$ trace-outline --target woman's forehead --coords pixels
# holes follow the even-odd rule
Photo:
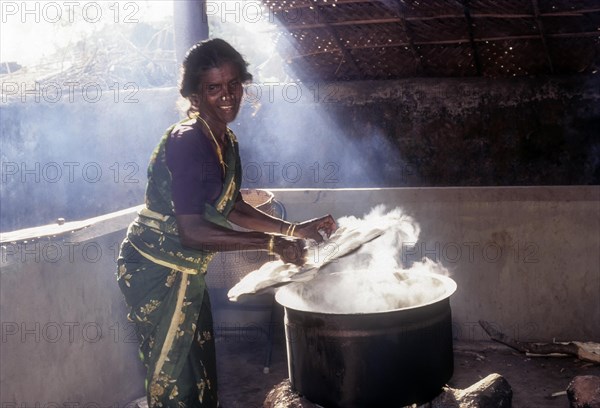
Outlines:
[[[209,83],[213,83],[228,82],[240,78],[240,73],[237,67],[232,62],[226,62],[221,64],[216,67],[208,69],[203,73],[201,78],[201,82]]]

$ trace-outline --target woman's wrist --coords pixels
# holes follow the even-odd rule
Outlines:
[[[298,226],[298,223],[288,222],[282,220],[279,224],[279,234],[293,237],[297,226]]]
[[[286,233],[285,235],[294,237],[294,234],[295,230],[297,226],[297,223],[290,223],[286,231]]]

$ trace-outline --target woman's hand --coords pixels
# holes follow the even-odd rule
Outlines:
[[[273,243],[273,252],[278,255],[279,255],[282,260],[287,263],[292,263],[301,266],[306,262],[307,248],[304,240],[285,236],[275,235]]]
[[[337,229],[337,226],[334,219],[330,214],[322,217],[311,220],[308,220],[298,224],[294,231],[294,236],[306,239],[311,239],[320,243],[324,241],[324,238],[321,231],[328,237]]]

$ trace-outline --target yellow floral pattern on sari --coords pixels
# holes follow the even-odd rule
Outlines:
[[[140,355],[147,369],[146,385],[149,407],[218,407],[214,341],[210,303],[203,276],[214,253],[184,248],[180,243],[171,195],[171,175],[166,165],[165,144],[173,126],[167,132],[152,155],[148,171],[148,183],[146,191],[146,206],[130,226],[120,252],[117,275],[120,288],[130,309],[128,318],[135,323],[140,344]],[[241,169],[236,139],[232,132],[228,130],[229,144],[225,155],[226,171],[221,194],[213,204],[206,204],[204,217],[209,221],[229,228],[227,216],[232,209],[239,192]]]

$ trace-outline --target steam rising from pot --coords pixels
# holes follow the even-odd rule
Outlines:
[[[444,266],[427,258],[408,266],[402,264],[401,250],[408,244],[418,242],[420,229],[417,223],[398,208],[386,212],[385,206],[376,206],[371,212],[361,219],[354,217],[345,217],[338,220],[338,226],[350,229],[384,229],[383,236],[365,244],[352,254],[335,260],[321,268],[315,278],[307,282],[296,282],[280,290],[278,298],[284,305],[295,309],[326,313],[370,313],[387,311],[427,304],[451,295],[456,288],[455,283],[446,276],[450,274]],[[330,246],[336,243],[331,241],[326,244]],[[341,239],[353,239],[342,235]]]

